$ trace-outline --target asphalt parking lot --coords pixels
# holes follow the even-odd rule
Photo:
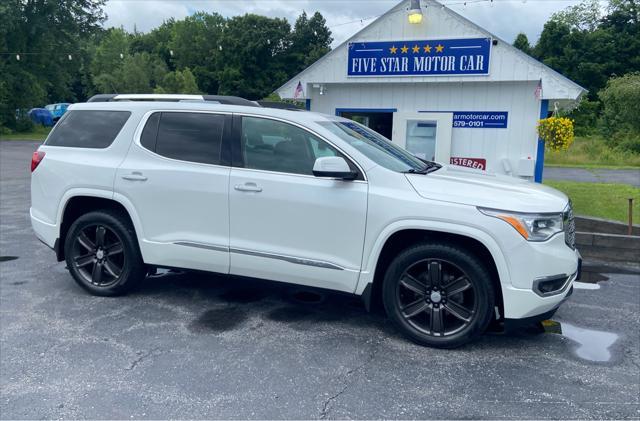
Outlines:
[[[29,224],[29,161],[36,142],[0,142],[0,415],[3,419],[50,418],[408,418],[638,418],[640,414],[640,278],[639,274],[603,273],[599,284],[581,286],[553,319],[561,323],[563,334],[520,332],[510,335],[485,335],[480,341],[457,350],[439,350],[419,347],[400,337],[382,316],[367,313],[357,299],[335,294],[309,295],[290,285],[188,273],[168,273],[148,279],[140,290],[123,298],[100,298],[87,295],[73,281],[51,252],[34,237]]]

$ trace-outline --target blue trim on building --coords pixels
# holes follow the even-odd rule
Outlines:
[[[357,112],[378,113],[392,113],[397,112],[397,108],[381,109],[356,108],[336,108],[335,113],[336,116],[340,116],[343,112]]]
[[[538,138],[537,150],[535,171],[534,178],[535,182],[541,183],[543,176],[544,161],[545,149],[544,141],[542,139]],[[542,100],[541,103],[540,115],[540,119],[546,118],[548,114],[549,104],[549,100]]]
[[[305,102],[305,109],[308,111],[312,110],[311,109],[311,99],[306,99]]]

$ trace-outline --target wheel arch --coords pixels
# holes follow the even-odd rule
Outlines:
[[[58,213],[59,217],[58,221],[59,233],[57,244],[55,248],[57,260],[61,261],[65,259],[64,250],[64,245],[67,233],[70,227],[77,218],[89,212],[97,210],[108,209],[116,210],[121,212],[128,217],[134,228],[138,241],[140,241],[141,227],[138,219],[130,203],[124,203],[113,196],[112,192],[105,192],[101,191],[95,192],[82,191],[65,195],[65,200],[62,201],[61,209]]]
[[[504,312],[501,283],[508,282],[509,277],[508,268],[503,255],[494,239],[488,234],[476,228],[458,225],[448,224],[427,225],[422,221],[405,224],[396,224],[396,226],[387,228],[379,237],[374,245],[366,266],[367,270],[363,272],[356,289],[356,294],[361,295],[368,309],[378,309],[381,304],[381,290],[384,273],[394,256],[411,245],[421,242],[436,241],[459,245],[478,256],[486,265],[490,273],[496,295],[496,302],[502,316]]]

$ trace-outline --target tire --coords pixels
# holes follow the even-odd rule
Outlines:
[[[494,313],[495,294],[488,270],[475,255],[466,250],[451,244],[443,243],[423,243],[408,248],[395,257],[387,269],[383,282],[383,303],[388,316],[404,335],[418,344],[440,348],[455,348],[474,340],[486,330]]]
[[[115,296],[124,294],[139,285],[146,275],[146,268],[143,262],[134,230],[127,216],[120,212],[112,210],[100,210],[85,214],[78,218],[71,226],[65,239],[65,255],[68,270],[76,282],[83,288],[94,295],[103,296]]]

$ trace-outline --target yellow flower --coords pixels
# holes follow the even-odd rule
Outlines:
[[[547,148],[554,151],[567,150],[574,140],[573,121],[567,118],[561,117],[554,117],[538,120],[538,133],[540,138],[544,141]]]

